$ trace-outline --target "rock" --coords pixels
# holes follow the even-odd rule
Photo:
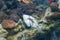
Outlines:
[[[37,30],[35,29],[31,29],[29,30],[25,30],[14,35],[10,35],[6,38],[9,40],[28,40],[33,39],[33,37],[37,34]]]
[[[10,15],[10,19],[16,22],[16,24],[19,20],[19,16],[18,18],[17,12],[16,14],[12,14]]]
[[[49,20],[55,20],[55,21],[60,19],[60,13],[58,11],[56,14],[56,12],[50,16],[47,16],[46,19]]]
[[[1,23],[0,25],[0,37],[6,37],[8,32],[2,28]]]
[[[0,40],[7,40],[5,38],[1,37],[0,36]]]
[[[58,3],[53,2],[53,3],[50,4],[51,12],[54,12],[58,11],[59,8],[57,7],[59,6]]]
[[[31,2],[30,0],[22,0],[23,2],[27,4]]]
[[[2,9],[3,5],[3,1],[0,1],[0,9]]]
[[[10,20],[3,20],[2,23],[1,23],[3,28],[8,28],[6,29],[11,28],[15,27],[15,23],[16,24],[14,21]]]
[[[59,7],[57,8],[60,8],[60,0],[58,0]]]

